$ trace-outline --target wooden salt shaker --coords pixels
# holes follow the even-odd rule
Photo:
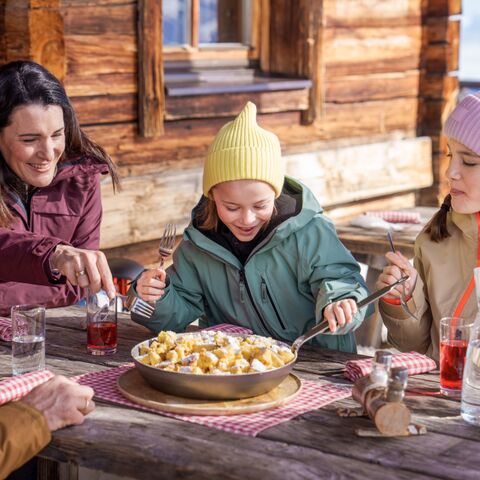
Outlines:
[[[374,422],[379,432],[389,436],[407,435],[411,417],[411,413],[407,406],[403,403],[403,399],[408,377],[408,371],[406,367],[391,368],[391,374],[386,395],[370,394],[367,393],[363,404],[368,415]]]
[[[360,378],[355,381],[352,391],[352,397],[364,407],[367,396],[383,397],[386,389],[387,389],[390,369],[392,358],[392,353],[385,350],[376,350],[372,365],[372,370],[370,374]]]

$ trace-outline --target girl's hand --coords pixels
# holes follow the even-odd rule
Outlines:
[[[103,252],[81,249],[68,245],[60,245],[56,247],[49,260],[52,268],[58,270],[73,285],[77,285],[83,288],[89,288],[94,294],[102,288],[112,300],[115,296],[116,292],[111,272],[106,258]]]
[[[380,289],[389,285],[400,279],[403,276],[408,275],[409,279],[402,285],[397,286],[387,295],[385,297],[393,299],[400,298],[404,291],[407,298],[411,296],[415,286],[418,274],[416,270],[405,256],[399,252],[388,252],[386,257],[390,264],[385,266],[376,283],[376,288]]]
[[[334,302],[326,306],[323,313],[324,318],[328,321],[329,327],[332,333],[336,331],[337,327],[342,327],[347,324],[351,322],[354,316],[358,311],[356,302],[352,299],[344,299],[339,301]]]
[[[160,299],[164,294],[164,289],[166,285],[166,273],[164,269],[160,268],[155,268],[143,272],[137,281],[136,290],[141,299],[148,302],[154,302]]]

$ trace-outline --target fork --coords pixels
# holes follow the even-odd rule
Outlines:
[[[163,234],[160,240],[159,248],[160,262],[159,267],[163,268],[165,260],[172,254],[175,243],[176,237],[176,227],[173,223],[168,223],[165,227]]]
[[[152,305],[138,297],[130,295],[127,295],[124,299],[124,304],[128,311],[135,314],[149,319],[154,314],[155,309]]]
[[[176,226],[170,223],[165,226],[164,231],[160,240],[159,248],[160,262],[159,267],[162,268],[166,259],[172,254],[176,238]],[[135,296],[127,295],[125,302],[125,306],[130,312],[148,319],[152,316],[155,310],[154,306],[140,298]]]
[[[400,297],[400,304],[405,313],[415,319],[415,320],[419,320],[417,316],[412,312],[408,306],[406,298],[406,287],[404,282],[402,285],[402,291]],[[390,246],[392,252],[396,254],[396,249],[394,245],[392,236],[390,231],[387,231],[387,236]]]

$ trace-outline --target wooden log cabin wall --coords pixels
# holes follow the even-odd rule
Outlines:
[[[440,178],[445,165],[445,142],[440,134],[443,121],[455,102],[457,89],[458,43],[461,0],[250,0],[242,23],[249,27],[244,45],[203,48],[201,41],[199,0],[189,2],[189,47],[177,48],[162,44],[162,14],[177,1],[171,0],[141,0],[0,0],[0,62],[29,58],[42,63],[63,80],[85,130],[113,156],[123,178],[123,192],[114,196],[108,182],[103,186],[104,220],[102,228],[102,247],[108,255],[129,257],[148,265],[156,261],[156,246],[165,222],[175,222],[180,230],[188,223],[190,210],[201,194],[202,162],[208,147],[218,129],[241,109],[249,98],[259,106],[259,124],[279,135],[290,174],[308,183],[332,218],[342,219],[368,209],[409,207],[416,203],[436,204],[442,188]],[[225,2],[232,18],[239,17],[238,2]],[[226,39],[232,32],[220,32]]]

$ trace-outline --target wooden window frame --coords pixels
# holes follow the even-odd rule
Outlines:
[[[315,64],[309,60],[313,58],[312,37],[321,38],[314,30],[320,23],[318,19],[321,3],[308,0],[286,0],[293,15],[300,8],[302,25],[307,24],[308,28],[299,28],[295,31],[296,41],[288,45],[289,55],[298,44],[303,45],[304,52],[294,50],[294,57],[299,57],[290,63],[285,61],[283,52],[275,50],[282,30],[272,29],[271,22],[284,21],[287,16],[281,17],[278,0],[253,0],[252,8],[251,46],[240,46],[236,48],[217,46],[197,48],[173,47],[163,48],[162,27],[162,0],[139,0],[138,49],[139,134],[144,137],[154,137],[164,134],[164,121],[191,118],[229,116],[234,114],[248,98],[260,104],[260,113],[294,110],[301,110],[306,123],[311,123],[314,119],[319,96],[314,90],[311,78],[315,76]],[[267,78],[257,78],[250,84],[228,92],[231,111],[226,111],[218,93],[227,93],[222,85],[217,92],[201,87],[184,94],[178,88],[172,97],[166,95],[165,68],[167,61],[193,65],[214,60],[221,63],[223,57],[228,64],[233,59],[248,66],[254,61]],[[198,46],[198,32],[192,32],[192,39]],[[198,16],[198,11],[191,13]]]

